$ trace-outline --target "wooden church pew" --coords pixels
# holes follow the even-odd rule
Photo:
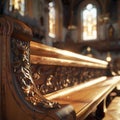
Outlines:
[[[31,29],[22,22],[18,20],[11,18],[7,16],[1,16],[0,19],[0,79],[0,95],[2,96],[0,99],[0,120],[13,120],[11,119],[21,120],[23,119],[28,120],[83,120],[92,112],[96,110],[101,102],[105,101],[107,97],[116,86],[120,80],[120,76],[110,76],[108,69],[108,62],[84,56],[67,51],[62,50],[37,43],[32,41],[32,33]]]
[[[37,69],[39,69],[39,65],[42,69],[43,65],[48,65],[47,67],[51,69],[51,67],[49,65],[55,66],[56,68],[57,65],[67,67],[74,67],[79,67],[82,72],[81,74],[79,73],[81,76],[85,76],[83,75],[87,72],[93,71],[90,73],[86,74],[86,77],[83,81],[82,77],[77,84],[78,85],[67,86],[68,87],[63,89],[63,88],[58,91],[54,92],[49,92],[52,90],[47,90],[48,94],[47,92],[45,96],[52,101],[56,101],[62,104],[69,104],[73,106],[74,106],[76,114],[77,119],[83,119],[95,109],[97,109],[97,106],[102,102],[107,102],[106,99],[107,97],[112,91],[115,87],[116,85],[119,81],[120,77],[109,77],[110,75],[107,68],[108,63],[105,61],[99,60],[94,58],[90,58],[86,56],[79,55],[65,50],[62,50],[44,45],[32,41],[30,42],[31,54],[31,63],[33,66],[37,65]],[[52,85],[51,85],[54,90],[56,87],[56,85],[54,89],[54,84],[56,84],[56,80],[58,82],[57,78],[52,78],[50,81]],[[100,73],[100,70],[104,70],[101,76],[99,72],[98,75],[99,76],[92,76],[93,73],[94,75],[97,73],[97,69]],[[84,102],[73,102],[76,101],[82,101],[84,98],[84,101],[89,101],[89,102],[82,103]],[[74,76],[74,73],[73,70],[71,74]],[[39,70],[34,73],[40,72],[40,70]],[[103,114],[104,115],[103,111],[99,114]],[[91,75],[93,79],[89,78]],[[46,89],[49,88],[49,86],[47,86]],[[103,106],[104,108],[104,104],[102,104]],[[68,70],[66,69],[67,70],[63,72],[65,72]],[[79,71],[79,69],[76,70]],[[46,80],[44,80],[45,82],[46,82]],[[43,94],[45,92],[44,90]],[[98,98],[98,99],[95,98],[99,97]],[[86,68],[85,70],[83,69]],[[46,83],[44,83],[44,84],[45,85]],[[102,96],[102,100],[101,98]],[[81,109],[80,107],[81,105]]]

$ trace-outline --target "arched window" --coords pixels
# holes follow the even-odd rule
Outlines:
[[[94,0],[89,0],[91,1],[86,0],[82,2],[81,2],[79,6],[78,13],[78,27],[79,25],[78,33],[81,33],[77,35],[80,42],[81,40],[84,41],[97,40],[100,34],[99,33],[100,25],[99,27],[98,20],[98,16],[100,15],[101,11],[101,5],[98,1]]]
[[[46,21],[46,27],[48,28],[46,34],[47,32],[46,36],[47,35],[46,37],[47,41],[55,42],[61,40],[62,32],[62,25],[63,23],[62,18],[63,20],[62,16],[63,12],[62,14],[62,5],[61,1],[57,0],[47,0],[46,4],[47,2],[48,12],[46,15],[47,15],[46,18],[47,16]]]
[[[55,9],[55,5],[54,2],[49,2],[48,6],[49,4],[49,36],[53,38],[55,38],[55,34],[56,36],[55,31],[56,17]]]
[[[23,17],[24,16],[25,10],[25,0],[10,0],[9,3],[9,11],[15,12],[13,11],[19,12],[19,15],[20,13]]]
[[[83,38],[81,39],[86,40],[92,40],[97,39],[97,8],[92,4],[87,4],[83,10],[82,13],[82,28],[83,32],[82,30],[82,36]]]

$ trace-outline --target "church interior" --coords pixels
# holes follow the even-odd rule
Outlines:
[[[120,0],[2,0],[0,3],[0,120],[76,120],[120,120]]]

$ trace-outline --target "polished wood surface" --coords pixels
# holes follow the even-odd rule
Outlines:
[[[43,56],[48,57],[58,58],[62,58],[63,60],[63,58],[75,60],[85,61],[95,63],[106,66],[109,64],[105,61],[94,58],[93,58],[79,54],[65,50],[60,49],[53,47],[48,46],[38,43],[31,41],[30,44],[31,55]]]
[[[87,83],[84,83],[85,87],[81,88],[81,85],[76,86],[70,89],[70,92],[69,89],[67,93],[67,89],[64,91],[60,92],[60,95],[58,91],[57,93],[53,95],[51,94],[52,95],[47,95],[48,100],[49,99],[53,99],[51,100],[57,101],[62,104],[70,104],[74,107],[77,117],[79,120],[83,120],[87,115],[94,111],[99,103],[105,99],[108,94],[112,91],[120,80],[120,76],[116,77],[112,77],[108,78],[104,77],[101,77],[101,81],[100,79],[96,79],[95,81],[91,83],[91,81],[89,84],[85,85]],[[93,85],[88,85],[91,84]]]
[[[58,58],[47,57],[43,56],[32,55],[30,56],[31,60],[31,63],[34,64],[39,64],[54,65],[69,66],[77,67],[81,67],[96,68],[104,68],[102,69],[107,68],[107,64],[103,64],[90,62],[77,60],[73,60]]]

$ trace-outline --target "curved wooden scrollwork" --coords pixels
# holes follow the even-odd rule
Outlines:
[[[16,80],[15,81],[15,86],[17,86],[18,92],[22,92],[24,95],[25,99],[34,105],[41,105],[45,108],[53,108],[61,106],[57,103],[55,103],[51,101],[49,101],[42,96],[37,89],[35,84],[34,83],[33,79],[31,75],[30,66],[29,53],[30,55],[29,46],[29,42],[25,41],[22,41],[12,38],[11,43],[12,52],[13,64],[13,69]],[[21,89],[18,89],[19,85]]]

